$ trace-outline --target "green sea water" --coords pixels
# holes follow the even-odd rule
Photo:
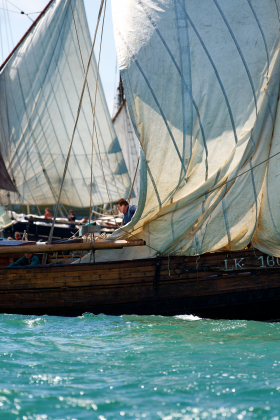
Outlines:
[[[265,323],[249,321],[230,321],[201,319],[190,316],[167,317],[151,316],[127,316],[115,317],[87,314],[76,318],[69,318],[41,316],[0,315],[0,418],[6,420],[24,420],[137,419],[193,420],[208,419],[280,419],[280,323]]]

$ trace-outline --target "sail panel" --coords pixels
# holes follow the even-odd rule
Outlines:
[[[277,180],[277,157],[267,161],[274,151],[279,151],[278,140],[279,110],[278,103],[280,74],[278,0],[274,2],[259,0],[252,2],[245,0],[222,1],[194,0],[120,0],[117,5],[113,3],[113,17],[119,64],[131,118],[138,132],[143,151],[140,174],[141,179],[139,209],[126,229],[140,235],[151,248],[146,247],[139,251],[125,249],[125,257],[139,258],[160,252],[166,254],[198,255],[205,252],[227,249],[231,250],[244,249],[251,241],[256,247],[274,255],[280,255],[280,236],[279,203],[280,192]],[[123,231],[114,234],[122,237]],[[142,182],[146,175],[147,182]]]
[[[54,204],[58,195],[64,168],[76,117],[84,79],[84,70],[87,64],[91,48],[91,42],[83,2],[76,0],[55,0],[38,23],[31,31],[9,61],[0,76],[0,117],[2,128],[0,132],[1,151],[9,173],[14,176],[19,194],[11,194],[11,203]],[[128,194],[131,182],[108,110],[100,78],[97,84],[96,119],[93,141],[93,181],[92,204],[97,205],[113,201]],[[75,207],[88,207],[90,203],[92,136],[93,128],[93,110],[97,76],[97,65],[93,55],[88,75],[88,86],[85,91],[62,195],[61,203]],[[112,143],[118,144],[118,151],[108,153]],[[101,159],[109,192],[108,196],[101,165]],[[74,19],[77,28],[78,38],[75,31]]]
[[[17,192],[16,188],[13,183],[8,173],[6,168],[2,157],[0,153],[0,190],[2,189],[13,192]]]
[[[139,141],[136,135],[132,124],[127,106],[126,100],[124,100],[120,106],[113,120],[114,128],[116,132],[119,142],[129,174],[131,181],[133,181],[138,161],[138,157],[140,152],[139,148],[140,146]],[[135,197],[130,200],[130,204],[138,205],[138,203],[140,184],[139,170],[138,168],[136,175],[133,188],[134,190]]]

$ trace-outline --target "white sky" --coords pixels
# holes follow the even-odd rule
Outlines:
[[[30,14],[29,17],[34,21],[39,14],[33,12],[41,12],[50,0],[0,0],[0,62],[2,63],[30,26],[32,22],[26,15],[20,14],[20,9],[26,13]],[[107,0],[106,15],[105,20],[101,58],[100,67],[100,74],[109,109],[111,116],[114,112],[114,99],[116,95],[116,89],[118,85],[119,77],[118,68],[116,74],[116,53],[114,40],[111,7],[111,0]],[[100,0],[84,0],[88,22],[92,39],[95,30],[100,3]],[[95,48],[95,55],[98,56],[100,38],[98,36]],[[7,8],[9,10],[8,17],[6,12]]]

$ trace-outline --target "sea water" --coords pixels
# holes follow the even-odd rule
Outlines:
[[[81,317],[69,318],[41,316],[0,315],[1,340],[0,349],[0,418],[6,420],[29,420],[134,419],[185,419],[280,419],[280,323],[267,323],[248,321],[231,321],[202,319],[191,316],[163,317],[157,316],[110,316],[85,314]]]

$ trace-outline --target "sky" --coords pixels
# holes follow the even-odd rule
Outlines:
[[[49,0],[0,0],[0,62],[2,63],[11,51],[28,29],[32,23],[31,19],[35,20],[39,14],[49,2]],[[115,103],[116,91],[118,84],[119,76],[114,38],[111,8],[111,0],[107,0],[106,14],[104,28],[100,66],[100,75],[108,105],[111,116],[115,113]],[[94,35],[97,19],[100,4],[100,0],[84,0],[85,7],[92,40]],[[96,41],[95,50],[95,55],[98,56],[100,41],[100,30]],[[26,14],[20,14],[21,10]]]

